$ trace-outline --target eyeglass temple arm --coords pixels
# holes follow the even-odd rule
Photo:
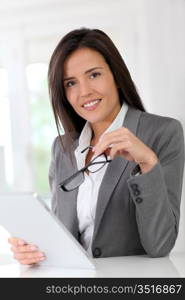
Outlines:
[[[87,146],[86,148],[81,151],[81,153],[83,153],[88,149],[93,149],[93,146]]]
[[[107,161],[102,161],[94,162],[92,161],[89,165],[99,164],[111,162],[113,160],[105,160]]]

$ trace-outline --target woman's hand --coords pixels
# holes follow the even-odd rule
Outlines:
[[[24,241],[20,239],[13,237],[12,237],[8,239],[8,242],[12,245],[11,249],[14,254],[14,258],[20,263],[26,265],[30,265],[35,264],[39,262],[44,260],[45,258],[44,254],[38,250],[37,246],[30,244],[28,244]]]
[[[126,159],[131,161],[135,161],[140,167],[142,173],[145,173],[151,170],[158,161],[158,159],[155,153],[139,139],[127,128],[123,127],[116,130],[104,134],[95,146],[93,150],[95,156],[105,152],[110,155],[111,159],[115,158],[117,156],[122,156]]]

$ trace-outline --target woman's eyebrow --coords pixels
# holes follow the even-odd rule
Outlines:
[[[85,74],[89,73],[95,70],[96,69],[103,69],[103,67],[95,67],[90,69],[86,71],[85,70]]]
[[[90,69],[86,71],[85,70],[85,74],[87,74],[97,69],[103,69],[103,67],[94,67]],[[64,80],[63,81],[75,79],[75,77],[68,77],[64,78]]]

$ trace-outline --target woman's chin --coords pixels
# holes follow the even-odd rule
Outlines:
[[[95,118],[90,118],[86,119],[90,124],[94,124],[99,123],[103,121],[101,118],[93,117]]]

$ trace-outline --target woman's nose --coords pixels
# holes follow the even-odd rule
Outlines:
[[[83,97],[89,95],[91,93],[91,89],[89,84],[85,81],[84,81],[80,83],[80,96]]]

